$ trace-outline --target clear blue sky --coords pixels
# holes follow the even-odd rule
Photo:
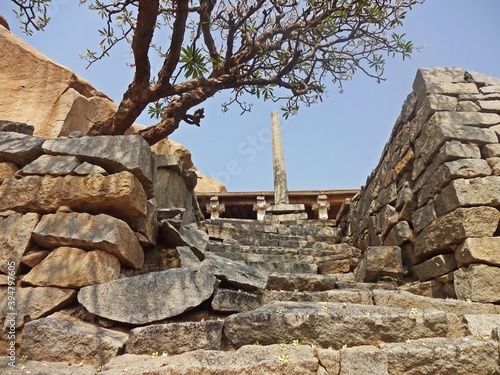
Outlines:
[[[421,52],[416,52],[411,59],[403,61],[399,58],[387,59],[386,81],[380,84],[360,75],[344,85],[345,92],[340,95],[333,86],[323,103],[310,108],[302,107],[297,116],[281,121],[289,190],[298,190],[359,188],[376,165],[406,96],[411,92],[413,81],[418,67],[453,66],[500,77],[500,0],[427,0],[425,4],[417,6],[408,14],[403,30],[416,46],[425,46]],[[236,106],[229,113],[222,113],[220,108],[221,98],[217,96],[204,104],[206,117],[200,128],[184,124],[170,137],[186,146],[192,152],[195,165],[204,173],[225,183],[229,191],[256,191],[273,189],[271,146],[269,137],[270,113],[279,110],[280,104],[254,101],[254,111],[241,116]],[[71,69],[118,102],[132,77],[133,71],[124,65],[128,57],[125,48],[115,50],[113,56],[86,69],[86,62],[78,57],[86,48],[95,49],[99,38],[96,28],[101,27],[99,16],[74,0],[55,0],[50,13],[52,20],[46,31],[28,38],[19,31],[19,24],[12,13],[10,0],[1,0],[0,13],[7,18],[13,32],[57,62]],[[147,125],[153,122],[144,114],[137,122]]]

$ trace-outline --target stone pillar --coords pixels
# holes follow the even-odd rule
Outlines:
[[[318,219],[323,220],[327,220],[328,218],[328,210],[330,207],[327,196],[325,195],[318,195],[317,200],[313,205],[312,207],[313,211],[318,211]]]
[[[273,157],[274,183],[274,189],[275,205],[285,204],[289,204],[288,194],[285,163],[280,126],[279,114],[274,111],[271,115],[272,143]]]
[[[219,198],[216,196],[210,197],[210,201],[206,206],[207,211],[210,213],[210,219],[215,219],[219,218],[221,214],[225,212],[225,205],[219,203]]]
[[[258,212],[257,213],[257,220],[265,220],[265,219],[267,204],[264,196],[259,196],[257,197],[257,201],[253,206],[253,210]]]

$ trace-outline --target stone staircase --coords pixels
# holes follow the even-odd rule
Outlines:
[[[227,260],[228,265],[241,267],[241,278],[263,273],[268,274],[265,288],[250,286],[240,289],[224,277],[210,301],[179,318],[131,329],[123,354],[115,357],[101,367],[81,365],[65,366],[55,363],[21,362],[23,372],[13,372],[0,362],[0,369],[6,374],[148,374],[160,375],[169,374],[312,374],[316,375],[459,374],[500,374],[499,349],[500,323],[500,306],[449,299],[440,299],[408,292],[413,289],[424,295],[424,290],[393,282],[359,283],[354,281],[353,271],[360,259],[361,251],[338,240],[336,230],[331,222],[314,222],[262,223],[249,220],[218,219],[206,221],[203,225],[210,238],[205,252],[208,260],[213,254]]]

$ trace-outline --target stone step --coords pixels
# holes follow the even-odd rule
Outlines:
[[[307,291],[314,292],[335,289],[338,281],[338,277],[334,275],[314,275],[285,273],[269,273],[266,289],[269,290],[298,291],[306,292]]]
[[[297,255],[303,255],[319,257],[323,256],[340,255],[351,257],[361,257],[361,250],[347,244],[333,244],[321,242],[305,242],[293,247],[283,246],[266,246],[244,245],[235,243],[217,242],[213,241],[208,244],[207,249],[208,251],[217,252],[223,252],[228,251],[242,253],[264,254]]]
[[[309,263],[297,261],[298,262],[272,261],[250,261],[245,263],[251,266],[259,268],[265,270],[269,272],[278,273],[286,273],[309,274],[318,274],[318,265],[314,263]]]
[[[226,318],[224,325],[224,334],[228,341],[235,349],[258,342],[263,345],[269,345],[297,340],[302,343],[316,345],[327,348],[339,349],[344,346],[375,345],[382,343],[401,342],[423,338],[436,337],[461,337],[466,329],[465,325],[457,315],[437,310],[419,310],[356,304],[321,302],[272,302],[255,310],[231,315]]]

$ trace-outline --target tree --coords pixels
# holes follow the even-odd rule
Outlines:
[[[149,113],[160,121],[156,124],[139,132],[151,145],[170,135],[182,121],[199,126],[204,114],[202,108],[195,108],[220,91],[232,90],[231,98],[222,106],[225,110],[232,104],[239,105],[243,112],[251,110],[251,105],[245,101],[245,93],[265,100],[282,101],[285,117],[296,112],[301,104],[308,106],[321,100],[325,94],[325,85],[330,80],[342,89],[342,83],[359,71],[379,81],[383,79],[384,67],[384,55],[409,57],[413,49],[412,42],[404,39],[405,35],[396,32],[410,8],[423,0],[161,0],[80,0],[101,15],[105,26],[98,31],[102,37],[99,52],[87,50],[85,58],[92,64],[105,57],[116,44],[122,42],[130,43],[135,72],[133,80],[126,91],[115,115],[104,122],[94,124],[89,134],[123,134],[149,105]],[[47,8],[52,0],[11,0],[18,8],[17,15],[27,33],[44,28],[48,23]],[[149,54],[153,50],[162,58],[162,67],[157,71],[152,71]]]

